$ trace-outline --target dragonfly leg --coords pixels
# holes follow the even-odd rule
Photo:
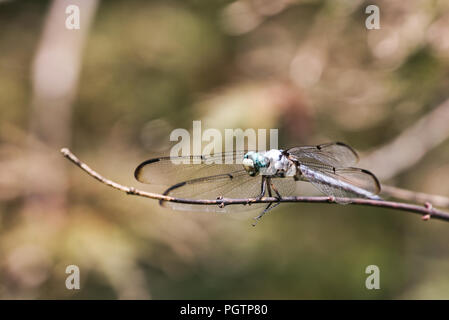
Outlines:
[[[259,201],[264,195],[265,194],[267,185],[265,176],[262,176],[261,188],[261,192],[260,193],[255,199],[257,201]],[[252,202],[249,198],[246,204],[248,205],[251,205]]]
[[[269,196],[272,197],[272,190],[274,190],[276,194],[277,202],[280,203],[280,201],[282,198],[281,194],[279,192],[272,182],[273,181],[269,178],[267,178],[268,183],[267,181],[268,186],[267,187]]]
[[[274,208],[280,204],[280,202],[277,202],[273,204],[273,202],[270,202],[267,206],[258,216],[253,219],[257,220],[252,224],[252,226],[256,226],[257,223],[266,213]]]
[[[257,220],[251,225],[255,226],[259,220],[263,217],[263,215],[277,206],[281,203],[280,201],[282,197],[279,192],[276,188],[272,182],[270,178],[266,178],[267,189],[268,193],[269,196],[272,197],[272,190],[274,190],[276,194],[276,198],[278,199],[278,202],[274,203],[275,202],[270,202],[267,206],[267,207],[262,211],[263,212],[253,219]]]
[[[280,200],[282,199],[282,197],[278,190],[277,189],[271,181],[271,178],[269,182],[270,184],[270,189],[274,190],[277,196],[277,199]],[[270,195],[271,197],[271,194]]]
[[[265,176],[262,176],[261,191],[261,193],[256,197],[256,201],[258,201],[263,198],[264,194],[265,195],[267,187],[267,181]]]

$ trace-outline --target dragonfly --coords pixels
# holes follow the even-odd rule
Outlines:
[[[199,211],[230,212],[249,210],[265,206],[263,210],[255,219],[260,220],[263,215],[278,205],[282,197],[298,195],[296,186],[299,181],[308,182],[325,195],[335,198],[336,202],[343,204],[350,203],[352,198],[363,198],[375,200],[382,200],[378,195],[381,189],[380,183],[374,174],[367,170],[354,167],[359,159],[355,150],[343,142],[332,142],[313,146],[302,146],[285,149],[274,149],[267,151],[238,151],[208,155],[181,156],[152,158],[141,163],[136,169],[134,174],[136,179],[141,183],[164,185],[168,186],[163,195],[186,199],[240,199],[244,198],[260,200],[265,196],[274,197],[279,201],[268,203],[253,203],[249,205],[236,205],[219,206],[179,203],[161,200],[159,204],[176,210]]]

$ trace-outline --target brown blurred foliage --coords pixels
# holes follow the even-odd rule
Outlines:
[[[141,160],[166,153],[170,149],[169,133],[175,128],[191,129],[193,120],[202,120],[205,128],[279,128],[281,147],[341,140],[364,152],[372,151],[395,138],[448,98],[449,72],[449,3],[445,1],[374,1],[380,9],[380,30],[365,29],[367,1],[295,0],[102,1],[81,11],[81,18],[90,21],[78,31],[64,30],[65,11],[60,1],[0,1],[0,298],[208,298],[289,299],[312,298],[398,299],[403,298],[449,298],[449,236],[447,223],[434,221],[424,223],[413,215],[365,207],[295,204],[279,206],[252,229],[250,214],[238,215],[174,212],[159,207],[157,202],[123,195],[98,183],[68,163],[58,154],[61,147],[68,146],[103,175],[127,185],[137,185],[132,172]],[[443,136],[439,145],[425,153],[417,164],[394,174],[388,182],[410,189],[449,196],[449,145]],[[65,266],[77,264],[81,271],[81,290],[72,291],[65,289]],[[373,263],[381,269],[381,291],[365,289],[365,268]],[[401,153],[401,145],[394,152]]]

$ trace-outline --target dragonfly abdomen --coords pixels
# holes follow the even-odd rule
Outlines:
[[[316,186],[323,192],[327,194],[332,196],[351,197],[357,197],[370,199],[375,200],[381,200],[380,197],[362,188],[357,186],[321,173],[309,168],[306,166],[301,164],[299,167],[303,177]],[[322,185],[327,187],[318,187]]]

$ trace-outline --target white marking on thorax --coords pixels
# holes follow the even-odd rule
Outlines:
[[[273,149],[265,152],[264,156],[268,159],[270,163],[268,167],[263,174],[268,175],[274,175],[281,174],[287,176],[294,176],[296,172],[296,166],[284,155],[281,150]]]

